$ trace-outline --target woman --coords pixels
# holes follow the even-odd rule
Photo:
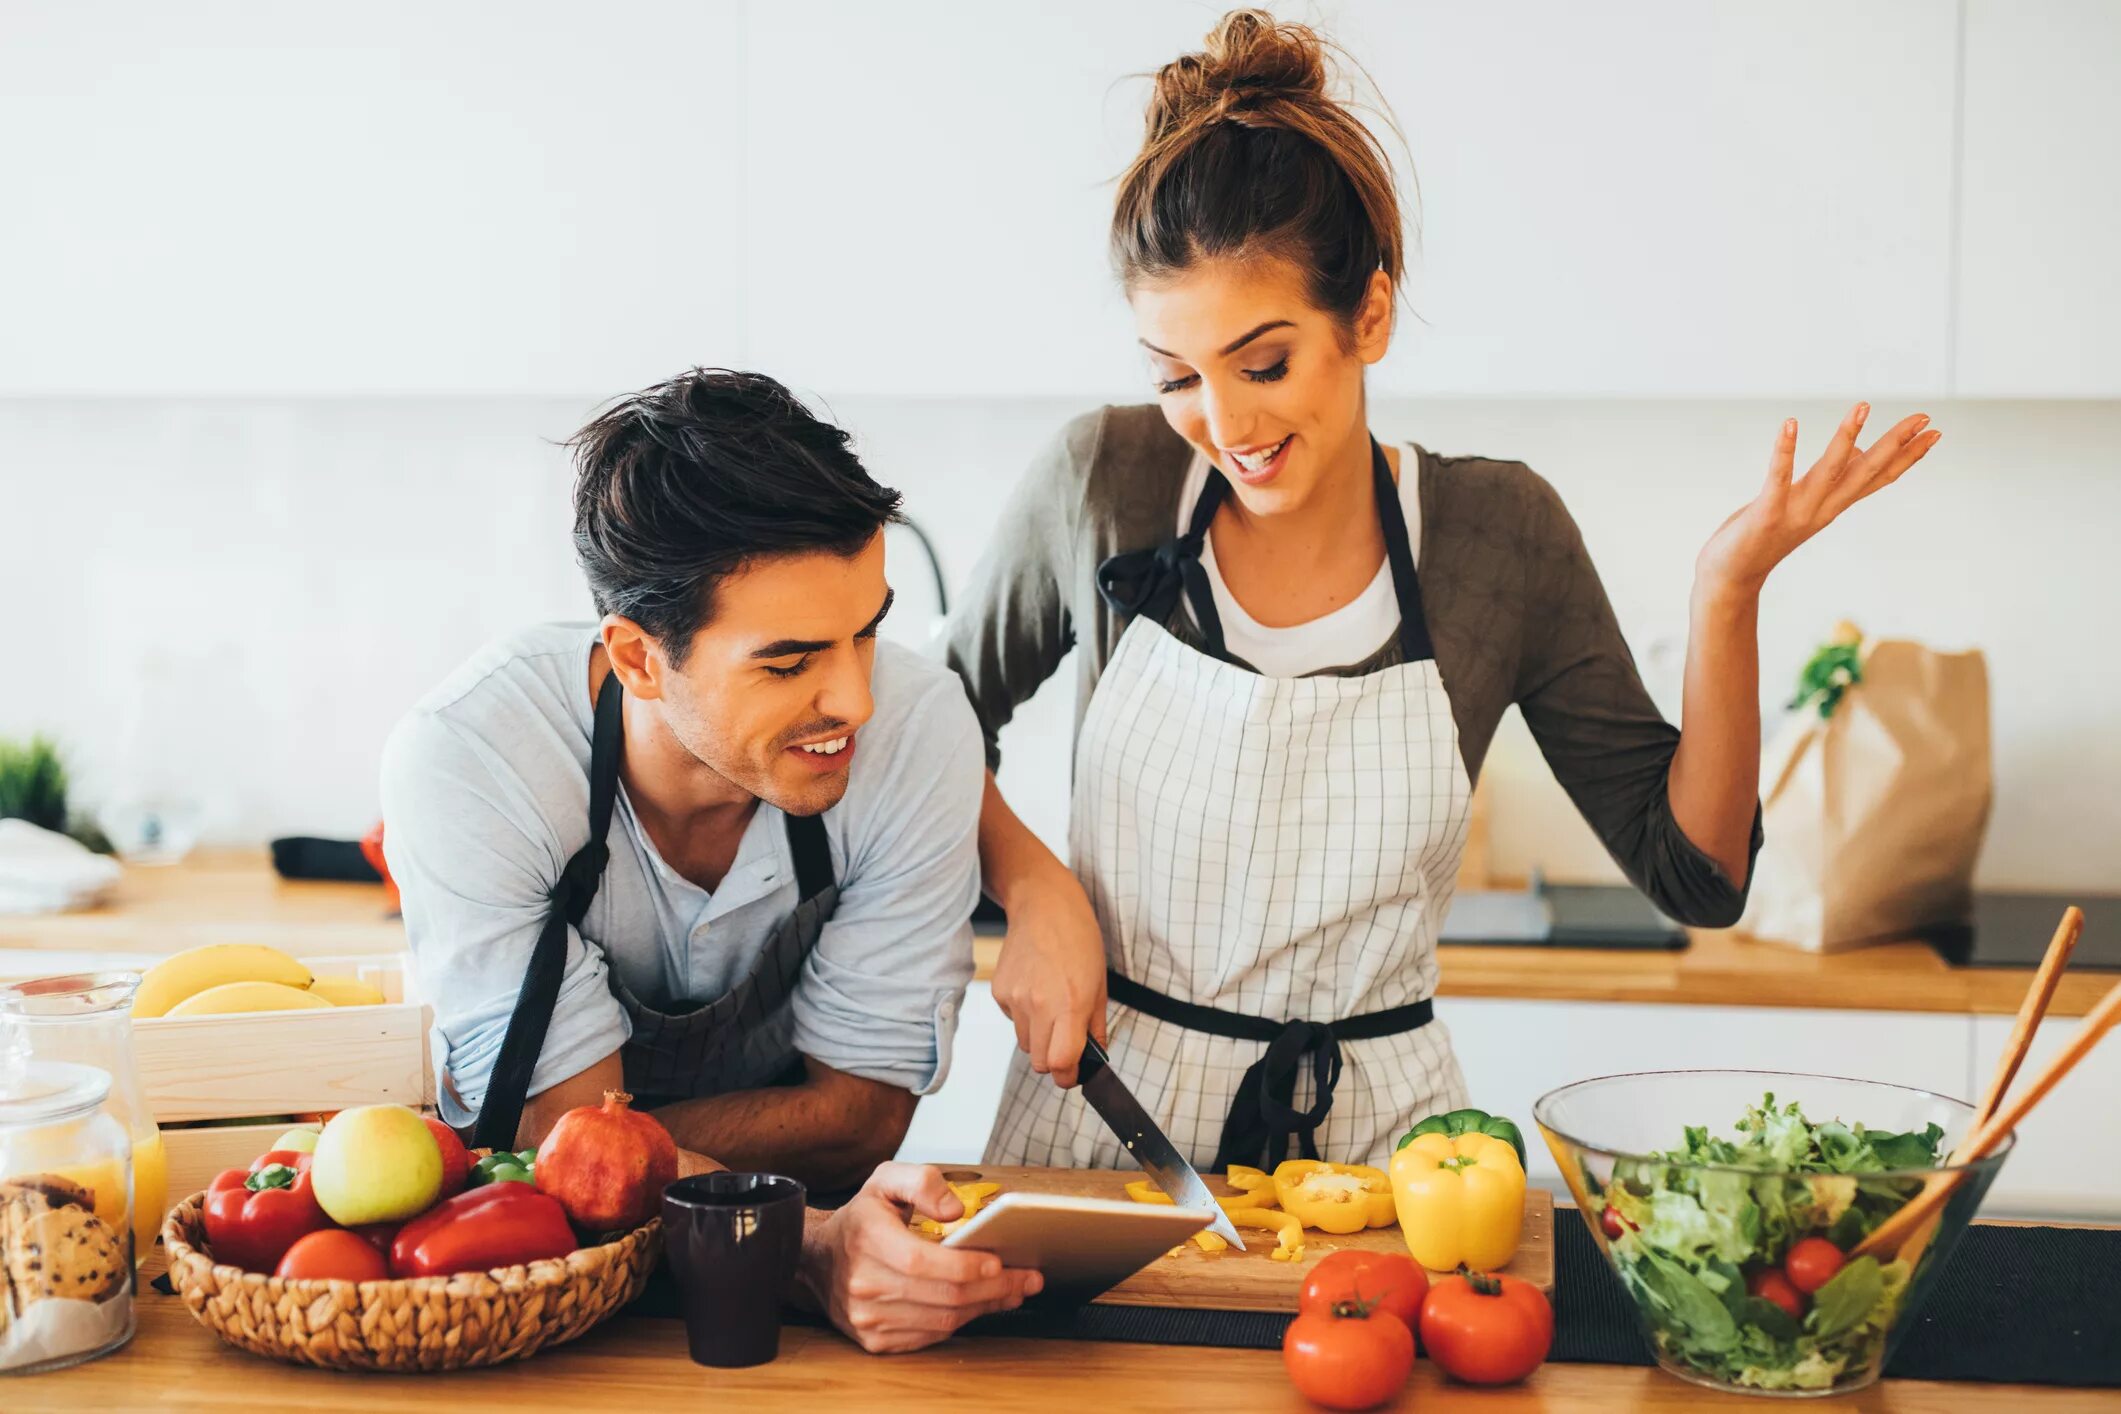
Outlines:
[[[1719,527],[1697,558],[1681,731],[1650,703],[1576,528],[1551,488],[1523,465],[1380,444],[1367,427],[1364,370],[1387,352],[1402,272],[1402,221],[1389,165],[1375,137],[1328,95],[1325,47],[1311,30],[1242,10],[1157,75],[1144,148],[1120,183],[1110,242],[1157,392],[1156,407],[1108,408],[1073,421],[1018,490],[949,643],[989,741],[1073,646],[1080,662],[1069,871],[1017,820],[989,777],[980,833],[985,884],[1011,921],[993,988],[1020,1042],[987,1161],[1114,1167],[1122,1148],[1070,1086],[1086,1032],[1100,1037],[1141,1102],[1196,1164],[1277,1163],[1293,1146],[1337,1161],[1381,1163],[1409,1120],[1467,1102],[1445,1027],[1431,1018],[1436,938],[1464,842],[1471,787],[1502,711],[1516,702],[1560,781],[1630,879],[1673,917],[1718,926],[1738,917],[1759,835],[1757,601],[1770,570],[1851,504],[1901,476],[1940,436],[1915,416],[1859,449],[1867,405],[1853,409],[1811,471],[1793,480],[1796,423],[1784,422],[1760,493]]]

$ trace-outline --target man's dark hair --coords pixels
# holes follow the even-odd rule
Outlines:
[[[757,373],[699,368],[619,400],[569,439],[577,463],[574,542],[598,610],[632,618],[681,665],[695,633],[712,619],[716,584],[760,557],[823,551],[852,556],[899,516],[900,494],[874,481],[849,449],[849,434],[817,418],[779,382]]]

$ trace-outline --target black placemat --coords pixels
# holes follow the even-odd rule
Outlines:
[[[1978,1226],[1966,1233],[1886,1371],[1893,1378],[2121,1387],[2121,1229]],[[965,1334],[1204,1345],[1259,1349],[1278,1349],[1289,1318],[1281,1315],[1096,1305],[1070,1312],[1023,1311],[974,1323]],[[1553,1361],[1637,1365],[1654,1363],[1625,1292],[1572,1209],[1556,1213],[1557,1324]]]

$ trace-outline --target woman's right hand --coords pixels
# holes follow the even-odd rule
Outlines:
[[[991,986],[997,1003],[1014,1024],[1019,1048],[1028,1054],[1033,1068],[1065,1088],[1077,1084],[1077,1066],[1088,1035],[1106,1043],[1106,962],[1102,936],[1090,902],[1072,871],[1056,862],[1015,886],[1006,904],[1007,932]]]

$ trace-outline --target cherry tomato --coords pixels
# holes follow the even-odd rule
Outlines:
[[[1825,1237],[1809,1237],[1795,1244],[1785,1257],[1784,1270],[1790,1283],[1798,1290],[1808,1294],[1815,1292],[1839,1271],[1845,1260],[1843,1252]]]
[[[1618,1240],[1627,1230],[1633,1230],[1634,1225],[1630,1223],[1613,1207],[1609,1205],[1602,1210],[1600,1218],[1601,1228],[1609,1240]]]
[[[1333,1308],[1300,1313],[1288,1328],[1283,1345],[1284,1365],[1297,1391],[1319,1405],[1338,1410],[1371,1409],[1393,1398],[1406,1384],[1415,1356],[1414,1338],[1405,1322],[1381,1309],[1368,1309],[1344,1303]]]
[[[1397,1316],[1412,1330],[1418,1320],[1420,1307],[1429,1285],[1426,1272],[1407,1255],[1350,1249],[1334,1252],[1317,1263],[1308,1274],[1301,1290],[1298,1312],[1330,1311],[1335,1305],[1373,1303],[1376,1309]]]
[[[1793,1320],[1801,1321],[1805,1313],[1806,1297],[1779,1269],[1766,1268],[1755,1272],[1747,1278],[1747,1289],[1753,1295],[1767,1300],[1784,1310]]]
[[[1420,1315],[1420,1343],[1434,1362],[1452,1378],[1474,1384],[1502,1384],[1524,1379],[1543,1362],[1551,1346],[1554,1326],[1552,1308],[1539,1289],[1515,1277],[1481,1274],[1447,1276],[1431,1286]]]
[[[336,1279],[356,1282],[382,1280],[388,1277],[387,1262],[376,1248],[356,1233],[342,1229],[328,1229],[309,1234],[292,1245],[281,1260],[274,1274],[277,1278],[305,1280]]]

